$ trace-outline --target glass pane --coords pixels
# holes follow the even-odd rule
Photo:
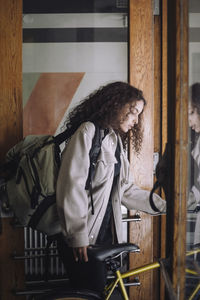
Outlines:
[[[23,101],[24,107],[23,130],[24,136],[31,134],[56,134],[63,130],[64,121],[69,110],[93,91],[103,85],[113,81],[128,81],[127,36],[128,13],[127,0],[107,0],[85,1],[79,0],[73,1],[59,0],[55,1],[45,0],[23,0]],[[44,272],[44,267],[41,260],[26,260],[26,274],[28,280],[41,279]],[[25,248],[40,249],[44,248],[45,242],[44,238],[30,230],[25,230]],[[62,277],[64,271],[54,256],[51,261],[50,279]],[[127,239],[127,224],[124,223],[124,239]],[[122,213],[127,214],[124,208]]]
[[[24,112],[24,135],[31,134],[53,134],[61,129],[66,111],[95,89],[111,81],[120,80],[127,81],[127,8],[126,1],[111,1],[94,1],[93,6],[90,1],[84,1],[84,6],[82,1],[65,2],[64,8],[61,1],[42,1],[38,4],[33,1],[24,1],[23,30],[23,90]],[[32,2],[32,6],[27,5]]]
[[[189,252],[186,257],[186,298],[188,299],[194,291],[194,297],[189,299],[200,299],[200,288],[199,284],[200,280],[200,253],[194,253],[195,249],[200,248],[200,173],[200,98],[200,1],[188,1],[189,7],[189,116],[189,143],[190,147],[189,164],[190,165],[189,172],[189,192],[188,203],[187,226],[187,251]]]

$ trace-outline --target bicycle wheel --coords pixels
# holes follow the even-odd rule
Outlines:
[[[103,298],[98,294],[92,291],[86,290],[70,290],[68,291],[52,291],[52,292],[45,295],[41,295],[43,296],[37,300],[43,300],[102,300]]]

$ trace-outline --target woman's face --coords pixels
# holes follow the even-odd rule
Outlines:
[[[197,133],[200,133],[200,116],[197,111],[197,108],[195,107],[190,103],[189,105],[189,109],[188,114],[189,125],[192,129],[193,130]]]
[[[120,121],[119,128],[120,128],[122,132],[126,133],[127,132],[134,127],[135,124],[138,124],[138,118],[139,116],[142,112],[144,108],[144,104],[143,100],[139,100],[135,101],[131,102],[133,103],[128,103],[125,105],[120,113],[119,119]]]

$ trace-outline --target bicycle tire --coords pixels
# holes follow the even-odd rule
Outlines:
[[[52,292],[42,296],[41,300],[102,300],[103,298],[98,294],[92,291],[86,290],[75,290],[71,291],[62,291]]]

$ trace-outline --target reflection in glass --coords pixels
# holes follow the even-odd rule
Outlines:
[[[188,110],[189,132],[189,143],[190,147],[189,166],[189,189],[188,202],[187,225],[187,251],[193,251],[200,247],[200,1],[188,1],[189,5],[189,106]],[[194,254],[186,256],[186,265],[187,269],[186,274],[186,299],[196,290],[196,293],[192,299],[200,299],[200,288],[199,284],[200,280],[200,253],[190,252]]]

